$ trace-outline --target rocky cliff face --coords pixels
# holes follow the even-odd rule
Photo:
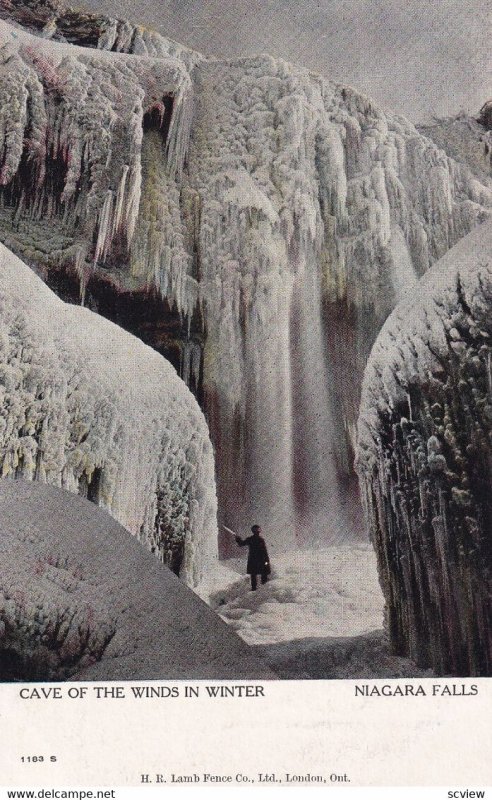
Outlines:
[[[192,394],[160,355],[111,323],[88,310],[61,302],[23,262],[0,246],[0,468],[2,476],[39,480],[81,494],[107,510],[148,548],[193,587],[217,554],[216,502],[213,455],[205,420]]]
[[[411,656],[420,666],[430,666],[439,674],[490,675],[492,668],[491,609],[492,569],[491,548],[492,514],[491,488],[492,440],[492,322],[492,227],[489,222],[468,236],[447,254],[419,284],[419,295],[398,306],[386,323],[374,347],[365,373],[360,417],[358,467],[372,539],[378,555],[381,584],[386,598],[387,625],[394,652]]]
[[[61,294],[116,318],[170,358],[203,403],[216,453],[221,520],[233,528],[259,520],[279,548],[346,537],[356,528],[352,465],[361,376],[371,346],[388,313],[433,262],[491,213],[492,195],[489,187],[449,157],[402,118],[383,113],[367,98],[268,56],[229,62],[205,59],[136,27],[97,18],[71,17],[58,9],[40,18],[39,4],[33,3],[15,21],[35,27],[44,40],[4,24],[1,55],[3,134],[0,235]],[[151,315],[125,309],[144,309],[149,298]]]

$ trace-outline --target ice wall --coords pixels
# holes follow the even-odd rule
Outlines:
[[[160,355],[110,322],[84,308],[66,304],[59,300],[29,268],[0,244],[0,475],[42,481],[84,495],[106,510],[193,587],[217,555],[216,501],[213,454],[205,420],[192,394]]]
[[[112,44],[114,52],[79,47],[45,37],[85,43],[80,33],[68,35],[55,20],[42,28],[43,40],[5,25],[1,91],[4,120],[0,235],[59,291],[56,276],[68,268],[79,277],[81,297],[98,308],[98,286],[103,282],[115,292],[158,292],[182,320],[202,319],[203,336],[183,334],[181,371],[200,392],[215,448],[221,521],[236,529],[259,521],[278,548],[343,539],[357,526],[357,503],[352,468],[361,376],[372,342],[389,312],[433,262],[490,214],[492,195],[490,189],[401,118],[382,113],[367,97],[267,56],[222,63],[175,51],[157,37],[130,37],[125,46]],[[88,42],[107,48],[106,39]]]
[[[491,318],[492,296],[492,224],[486,223],[455,246],[419,283],[419,296],[399,305],[386,323],[372,351],[364,377],[359,428],[358,468],[369,527],[378,558],[380,579],[386,601],[386,623],[394,653],[411,656],[420,666],[430,666],[439,674],[466,675],[490,675],[492,670],[491,605],[492,574],[491,545],[492,519],[492,377]]]

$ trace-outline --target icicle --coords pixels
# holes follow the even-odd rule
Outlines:
[[[167,146],[167,157],[168,165],[171,176],[180,179],[189,145],[193,112],[193,89],[189,79],[184,81],[175,97],[172,117],[169,130]]]
[[[127,177],[129,172],[129,168],[128,165],[124,165],[116,197],[112,235],[114,236],[120,229],[122,221],[123,211],[125,200],[125,193]]]
[[[111,243],[112,226],[113,216],[113,204],[114,196],[112,191],[108,190],[106,194],[104,202],[99,219],[98,236],[95,250],[94,259],[95,264],[105,259]]]

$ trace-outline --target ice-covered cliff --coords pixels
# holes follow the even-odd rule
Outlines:
[[[0,469],[2,476],[21,477],[53,484],[84,495],[105,509],[193,587],[200,579],[203,571],[217,555],[216,505],[213,454],[206,423],[194,397],[162,356],[110,322],[84,308],[66,304],[57,298],[27,266],[0,244]]]
[[[429,138],[441,149],[454,160],[467,165],[472,173],[484,184],[488,186],[492,186],[492,129],[490,123],[492,104],[486,104],[477,118],[466,115],[462,113],[454,117],[436,120],[431,124],[419,127],[420,131]]]
[[[159,58],[172,57],[182,61],[190,68],[203,57],[199,53],[174,41],[143,25],[133,23],[124,19],[113,18],[103,13],[94,14],[79,8],[66,7],[62,0],[25,0],[21,3],[14,0],[0,0],[0,18],[23,28],[45,38],[86,47],[120,53],[131,53]]]
[[[110,516],[83,498],[68,493],[59,488],[36,482],[2,480],[0,484],[0,517],[2,521],[2,559],[0,569],[0,681],[112,680],[222,679],[273,678],[273,674],[217,615],[167,569],[148,553]]]
[[[359,426],[358,468],[372,539],[377,551],[381,583],[386,600],[386,622],[395,653],[408,655],[422,666],[431,665],[438,674],[490,675],[492,671],[492,551],[491,544],[492,522],[492,226],[489,221],[461,241],[420,281],[418,295],[398,306],[386,323],[372,351],[364,377]]]
[[[361,377],[369,350],[388,313],[432,263],[491,213],[492,192],[465,168],[452,160],[404,119],[383,113],[367,97],[267,56],[231,61],[205,60],[136,28],[123,44],[121,23],[99,22],[92,38],[85,35],[88,23],[67,23],[57,14],[45,21],[40,39],[4,23],[1,48],[2,149],[0,237],[37,269],[56,291],[116,319],[172,359],[203,404],[215,448],[221,520],[233,528],[260,521],[278,547],[346,537],[356,526],[352,464]],[[107,48],[98,51],[75,43]]]

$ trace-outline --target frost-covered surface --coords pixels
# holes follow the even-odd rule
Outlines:
[[[157,290],[184,319],[200,310],[206,337],[203,354],[195,342],[183,341],[182,371],[200,388],[217,456],[219,505],[223,522],[234,528],[257,520],[265,526],[277,550],[305,542],[344,540],[357,525],[354,481],[350,480],[361,375],[371,345],[387,314],[430,265],[491,212],[492,192],[466,169],[450,159],[403,118],[383,113],[366,97],[267,56],[232,61],[198,60],[192,72],[182,54],[146,49],[125,53],[91,49],[31,36],[4,23],[0,95],[4,124],[0,236],[55,286],[57,272],[68,267],[78,276],[82,298],[97,295],[96,277],[117,292],[132,289]]]
[[[201,577],[202,571],[216,556],[216,503],[213,455],[206,423],[195,399],[171,367],[160,355],[110,322],[84,308],[68,305],[59,300],[26,265],[0,244],[0,474],[45,482],[85,495],[104,508],[193,586]]]
[[[16,210],[14,217],[4,213],[4,243],[15,242],[22,255],[39,265],[59,261],[72,261],[84,286],[87,268],[107,261],[111,248],[116,261],[124,259],[135,232],[141,196],[143,120],[146,113],[166,127],[167,137],[161,144],[164,183],[182,169],[188,139],[192,99],[191,79],[187,69],[178,58],[136,57],[45,41],[0,22],[0,80],[2,96],[1,136],[4,146],[0,168],[0,185],[4,187],[3,200],[7,207]],[[166,217],[164,209],[158,222],[167,225],[167,234],[173,224],[172,209]],[[169,240],[167,251],[173,248],[173,242]],[[179,241],[179,213],[177,236]]]
[[[354,526],[340,476],[350,474],[351,452],[354,445],[360,378],[370,345],[389,311],[428,266],[489,212],[491,193],[419,134],[406,120],[382,114],[368,99],[276,60],[265,57],[228,63],[202,63],[197,76],[197,109],[188,162],[200,196],[199,252],[207,331],[205,350],[205,394],[212,435],[220,456],[219,505],[231,527],[259,516],[275,538],[284,542],[343,539]]]
[[[411,657],[422,666],[431,665],[437,673],[488,675],[492,673],[491,535],[492,527],[492,370],[492,224],[486,223],[459,243],[419,283],[419,295],[398,306],[385,325],[375,345],[365,373],[359,423],[358,467],[372,539],[377,551],[381,584],[385,595],[387,628],[394,651]]]
[[[275,556],[272,562],[273,574],[269,582],[252,593],[248,576],[238,578],[231,569],[229,581],[226,576],[224,564],[244,572],[245,564],[235,560],[223,562],[217,585],[200,584],[197,590],[219,614],[249,644],[269,644],[315,637],[352,637],[371,632],[382,627],[383,617],[383,598],[377,578],[376,560],[373,548],[368,544],[337,545],[323,550],[294,551]]]
[[[222,679],[269,678],[275,676],[205,604],[167,569],[148,553],[110,516],[86,500],[57,488],[36,482],[0,480],[0,537],[2,552],[0,571],[0,680],[148,680],[206,678]]]
[[[268,0],[251,4],[251,0],[195,0],[151,0],[136,4],[131,0],[79,0],[80,5],[96,12],[125,17],[139,23],[145,23],[189,46],[206,53],[229,58],[266,53],[297,63],[331,78],[356,87],[372,97],[384,108],[403,114],[413,121],[457,113],[463,108],[472,114],[490,94],[490,3],[486,0],[446,0],[442,3],[430,0],[379,0],[375,3],[352,0]]]

